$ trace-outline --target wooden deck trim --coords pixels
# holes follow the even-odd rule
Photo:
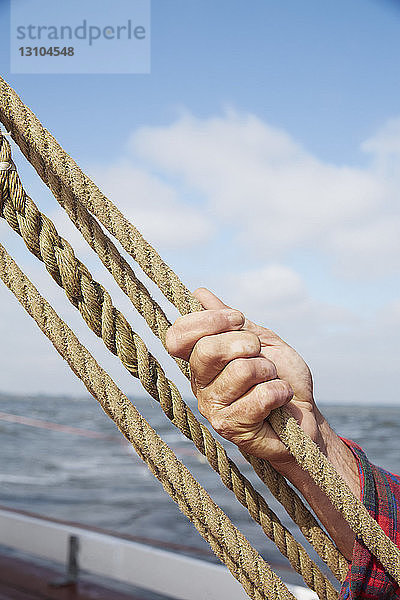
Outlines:
[[[13,556],[0,555],[0,600],[111,600],[144,600],[135,594],[126,595],[114,590],[83,580],[76,585],[60,588],[52,587],[49,583],[61,579],[63,571],[40,565],[32,561],[26,561]]]

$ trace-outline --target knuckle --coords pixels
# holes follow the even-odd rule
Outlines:
[[[207,337],[202,337],[196,344],[193,351],[192,355],[191,364],[195,365],[197,361],[203,364],[209,362],[217,357],[218,353],[218,344],[213,338],[212,340]]]
[[[277,379],[271,382],[270,381],[271,386],[269,391],[270,393],[271,402],[278,406],[283,404],[289,401],[293,396],[293,392],[292,388],[290,384],[283,380]]]
[[[243,381],[252,380],[256,373],[256,366],[253,361],[245,358],[238,358],[232,361],[231,360],[230,372],[230,376],[236,381]]]
[[[209,416],[209,404],[200,394],[198,397],[198,409],[201,415],[207,419],[208,419],[211,424],[211,422]]]
[[[255,355],[259,354],[261,348],[261,344],[259,338],[254,333],[246,331],[240,331],[235,334],[235,340],[233,343],[236,351],[240,351],[246,354]]]
[[[224,314],[223,310],[211,310],[206,313],[208,320],[210,328],[210,329],[215,330],[219,329],[224,325],[225,321]]]
[[[257,409],[261,411],[270,410],[274,407],[277,402],[278,396],[275,392],[274,386],[272,386],[270,382],[264,382],[255,386],[252,391],[253,402],[253,406],[257,407]]]
[[[261,358],[238,358],[232,361],[231,360],[230,374],[234,381],[236,381],[241,384],[247,382],[250,384],[263,382],[261,380],[274,380],[277,376],[276,367],[272,362],[267,359]]]
[[[209,421],[214,430],[222,437],[226,439],[231,439],[235,436],[236,430],[232,423],[225,417],[221,415],[216,414],[210,417]]]
[[[279,380],[276,380],[279,385],[280,393],[284,394],[283,395],[292,397],[293,395],[293,390],[291,386],[287,381],[278,379]]]
[[[267,359],[266,358],[263,362],[263,366],[265,375],[268,380],[273,380],[277,378],[277,370],[275,364],[271,361]]]
[[[179,355],[182,348],[183,337],[185,328],[184,321],[183,322],[184,317],[180,317],[167,331],[165,340],[168,351],[171,355],[175,356]]]
[[[209,331],[215,333],[232,330],[232,323],[230,319],[232,312],[230,309],[221,309],[217,310],[211,310],[206,312],[207,318]]]

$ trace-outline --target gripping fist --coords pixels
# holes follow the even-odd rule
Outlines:
[[[194,294],[206,310],[180,317],[168,331],[166,341],[168,350],[172,355],[189,361],[191,370],[191,387],[198,401],[199,411],[210,423],[216,432],[250,454],[270,461],[277,470],[285,473],[294,461],[269,424],[267,418],[272,410],[285,405],[301,426],[319,445],[323,446],[322,437],[319,431],[319,413],[314,404],[312,378],[309,368],[299,354],[272,331],[257,325],[245,318],[242,313],[227,306],[207,289],[199,288]]]
[[[360,496],[360,485],[357,462],[352,452],[330,427],[314,404],[312,378],[309,368],[299,354],[272,331],[257,325],[246,319],[241,312],[231,309],[205,288],[200,288],[194,294],[206,310],[180,317],[167,332],[166,341],[170,354],[190,361],[192,389],[198,400],[199,409],[218,433],[235,444],[242,450],[250,454],[269,461],[275,469],[288,478],[307,500],[346,558],[351,560],[355,536],[347,523],[305,471],[301,469],[276,435],[268,422],[267,417],[274,408],[285,406],[302,428],[319,446],[338,472],[348,484],[356,497]]]

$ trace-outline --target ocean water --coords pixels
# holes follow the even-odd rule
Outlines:
[[[181,546],[180,551],[213,560],[207,545],[165,492],[95,401],[91,397],[75,399],[45,396],[23,397],[0,395],[0,505],[26,510],[46,516],[73,521],[135,536],[162,547]],[[134,403],[204,486],[216,502],[227,512],[234,522],[270,563],[285,571],[287,562],[239,504],[196,450],[168,421],[154,401],[139,397]],[[325,405],[321,408],[333,427],[339,434],[356,441],[364,448],[372,461],[393,472],[400,472],[400,407],[350,406]],[[225,443],[228,452],[245,474],[264,495],[270,505],[287,527],[291,528],[291,522],[284,511],[253,473],[249,466],[231,444]],[[295,581],[288,571],[287,579]],[[294,528],[295,535],[302,539]]]

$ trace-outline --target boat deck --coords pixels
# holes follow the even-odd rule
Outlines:
[[[170,600],[175,597],[196,600],[230,598],[237,600],[245,600],[246,594],[225,568],[215,563],[188,556],[190,548],[177,544],[168,544],[168,550],[144,543],[149,541],[130,536],[122,536],[94,528],[48,518],[21,511],[3,508],[0,512],[0,600]],[[274,563],[273,567],[290,587],[296,597],[306,600],[317,600],[316,595],[306,588],[298,586],[299,576],[286,565]],[[75,585],[65,585],[66,571],[79,577]],[[185,555],[177,551],[185,551]]]
[[[61,587],[57,587],[51,584],[62,579],[62,573],[54,568],[34,562],[23,560],[12,555],[0,554],[0,600],[149,600],[149,595],[138,595],[134,592],[128,594],[98,585],[89,581],[82,580],[76,585]]]

